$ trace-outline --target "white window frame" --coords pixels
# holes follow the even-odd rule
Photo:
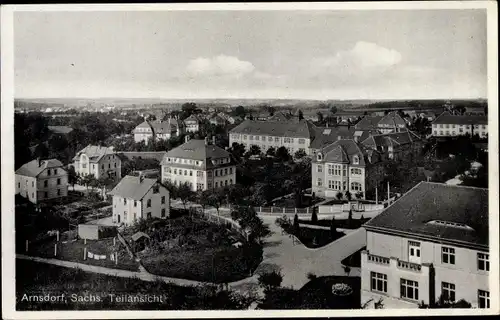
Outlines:
[[[445,301],[454,302],[455,302],[456,298],[456,288],[455,284],[446,282],[442,282],[441,285],[441,294],[445,300]]]
[[[441,255],[441,262],[444,264],[455,265],[456,263],[455,249],[454,248],[442,246]]]
[[[489,254],[485,253],[478,252],[477,255],[477,269],[483,271],[489,271]],[[482,267],[481,269],[481,265],[482,263]]]
[[[387,275],[385,274],[380,273],[371,271],[370,276],[370,290],[374,292],[388,293],[387,292],[388,283],[387,279]]]
[[[490,292],[488,291],[482,290],[478,290],[478,308],[490,308]],[[482,302],[483,301],[485,302]]]
[[[405,299],[417,301],[419,300],[419,291],[418,282],[416,281],[401,278],[400,281],[400,297]],[[411,298],[410,295],[410,291],[411,293]]]

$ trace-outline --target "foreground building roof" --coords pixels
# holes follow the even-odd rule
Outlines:
[[[483,124],[487,124],[488,120],[487,116],[475,115],[453,115],[448,112],[444,112],[436,118],[431,124],[449,124],[468,125]]]
[[[58,168],[64,166],[59,160],[55,159],[41,160],[35,159],[21,166],[15,173],[19,175],[31,177],[37,177],[43,170],[51,168]]]
[[[103,146],[98,146],[88,145],[83,149],[79,151],[73,159],[74,160],[79,160],[81,154],[84,154],[88,156],[90,162],[99,162],[102,157],[106,155],[112,154],[116,154],[112,148]]]
[[[452,243],[459,246],[472,247],[478,249],[488,249],[488,189],[448,185],[439,183],[421,182],[377,216],[364,225],[368,231],[373,231],[423,239],[426,240]]]
[[[385,147],[397,145],[403,145],[410,144],[417,141],[421,141],[422,139],[414,133],[408,130],[407,131],[373,135],[366,139],[362,141],[362,144],[368,147],[375,148],[383,146]]]
[[[307,120],[293,121],[264,121],[246,120],[231,130],[230,133],[272,136],[299,138],[306,138],[310,139],[314,137],[313,129],[315,126]]]
[[[110,195],[117,196],[129,199],[138,200],[142,200],[151,188],[157,183],[156,179],[143,178],[136,176],[131,176],[127,175],[121,180],[115,188],[108,193]]]
[[[171,133],[172,131],[176,131],[179,126],[178,121],[175,119],[170,119],[166,120],[145,121],[138,125],[133,131],[135,133],[145,133],[136,129],[143,128],[147,128],[152,129],[153,133],[158,134]]]
[[[161,163],[162,165],[171,164],[177,167],[183,167],[195,169],[206,169],[214,166],[212,160],[223,158],[228,158],[232,159],[230,153],[217,145],[209,144],[204,140],[192,139],[185,143],[169,151],[165,154]],[[203,166],[199,167],[192,165],[177,163],[172,163],[167,161],[168,158],[177,158],[204,161]]]

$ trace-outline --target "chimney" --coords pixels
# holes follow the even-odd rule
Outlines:
[[[214,135],[212,138],[212,144],[215,145],[216,145],[216,138]]]
[[[36,158],[37,164],[37,166],[40,167],[40,157],[38,157]]]
[[[142,183],[144,179],[144,175],[143,172],[139,172],[139,182]]]
[[[186,143],[190,140],[190,136],[188,135],[186,135],[185,138],[185,143]]]
[[[205,145],[208,145],[208,137],[205,137],[204,141],[205,139]]]

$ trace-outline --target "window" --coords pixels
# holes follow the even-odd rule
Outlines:
[[[187,176],[187,170],[184,170],[184,175]]]
[[[61,191],[59,188],[57,191],[57,195],[60,196],[61,195]]]
[[[46,179],[44,182],[44,187],[48,187],[48,182]]]
[[[479,253],[477,253],[477,260],[478,270],[490,271],[489,270],[489,254]]]
[[[215,182],[215,188],[218,188],[218,182]]]
[[[148,208],[151,207],[151,199],[148,199],[147,202],[147,206]]]
[[[87,167],[85,163],[82,163],[81,166],[82,168],[86,168]]]
[[[47,175],[50,176],[51,174],[51,169],[48,169],[47,171]]]
[[[247,135],[243,135],[243,140],[247,140]]]
[[[375,272],[371,272],[371,291],[383,292],[386,293],[387,291],[387,276],[388,275]]]
[[[280,138],[279,137],[275,137],[275,142],[279,142],[280,140]]]
[[[409,262],[414,263],[420,263],[421,261],[421,257],[420,259],[421,253],[420,243],[415,241],[408,241],[408,248]]]
[[[111,167],[111,163],[108,163],[108,169],[112,168]]]
[[[117,163],[114,163],[114,168],[117,168]]]
[[[351,168],[351,175],[361,175],[362,173],[361,169],[357,168]]]
[[[450,264],[454,265],[455,263],[455,249],[447,247],[442,247],[442,263],[446,264]]]
[[[272,142],[273,141],[273,137],[269,136],[268,139],[269,142]]]
[[[260,140],[260,136],[255,136],[255,140],[259,141]]]
[[[359,164],[359,157],[358,156],[354,156],[353,159],[353,164]]]
[[[20,188],[20,183],[18,183],[18,188]]]
[[[203,190],[204,184],[200,183],[197,183],[197,191]]]
[[[137,200],[135,200],[134,203],[134,207],[137,207]]]
[[[193,173],[191,169],[189,172],[190,177],[191,176],[193,176]]]
[[[231,185],[232,183],[233,185],[233,180],[232,179],[229,180]]]
[[[356,191],[362,191],[362,185],[360,183],[356,182],[352,182],[351,185],[351,190]]]
[[[177,174],[177,169],[174,169],[173,172],[175,174]]]
[[[400,291],[400,297],[403,298],[414,300],[418,300],[418,282],[404,279],[401,279]]]
[[[478,290],[478,307],[481,308],[490,308],[490,294],[488,291]]]
[[[233,173],[233,169],[231,166],[229,169],[229,174],[232,174]]]
[[[57,180],[57,185],[60,185],[61,184],[61,180],[59,177]]]
[[[323,166],[322,165],[318,165],[317,168],[317,172],[319,172],[319,173],[323,172]]]
[[[290,140],[292,139],[285,137],[284,139],[284,143],[290,143],[291,141]]]
[[[317,155],[317,160],[320,161],[322,160],[322,155],[323,154],[319,153]]]
[[[227,175],[228,174],[228,170],[226,167],[224,170],[224,175]]]
[[[249,140],[253,140],[253,136],[251,134],[249,137]]]
[[[215,177],[216,176],[218,176],[218,170],[214,170]]]
[[[165,196],[162,196],[161,199],[161,204],[165,204]]]
[[[161,216],[163,219],[166,215],[166,210],[167,209],[163,208],[161,210]]]
[[[442,290],[441,292],[444,300],[447,301],[454,302],[455,300],[455,284],[448,283],[446,282],[442,282]]]
[[[34,193],[32,193],[32,198],[34,198]]]
[[[32,187],[34,187],[34,181],[32,181]]]
[[[104,170],[104,164],[102,164],[101,167],[102,170]]]
[[[57,169],[54,169],[54,175],[57,175]]]
[[[125,197],[123,200],[124,204],[127,204],[127,199]]]
[[[301,144],[305,144],[305,139],[301,139],[303,138],[299,139],[298,138],[298,143]]]

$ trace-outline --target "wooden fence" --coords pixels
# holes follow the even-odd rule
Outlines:
[[[239,226],[239,224],[234,221],[230,219],[225,217],[219,216],[206,212],[205,212],[201,209],[192,209],[191,212],[209,221],[226,227],[227,228],[236,232],[243,236],[247,241],[248,239],[248,233]]]

